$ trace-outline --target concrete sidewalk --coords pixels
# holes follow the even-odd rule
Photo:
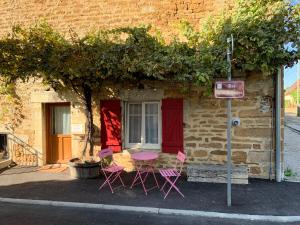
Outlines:
[[[295,182],[300,182],[300,163],[299,165],[300,159],[300,117],[296,117],[296,115],[294,114],[286,114],[285,117],[284,139],[283,166],[285,171],[290,171],[291,176],[285,177],[287,180]]]
[[[285,125],[290,128],[295,130],[296,131],[300,132],[300,117],[297,117],[296,114],[290,113],[286,113],[285,116]]]
[[[173,191],[168,198],[164,200],[161,192],[157,190],[150,191],[147,197],[140,186],[132,188],[119,189],[112,195],[108,187],[98,192],[99,185],[103,182],[103,178],[86,180],[71,180],[67,171],[59,174],[49,174],[44,172],[40,172],[33,168],[31,170],[24,168],[12,168],[9,170],[5,171],[0,174],[0,198],[12,198],[55,201],[117,205],[140,207],[151,207],[151,208],[205,211],[227,213],[259,215],[296,216],[300,216],[300,184],[287,182],[277,183],[269,181],[257,180],[250,180],[250,185],[233,185],[232,194],[232,208],[226,207],[226,184],[191,183],[182,178],[178,183],[179,187],[186,196],[183,198]],[[124,174],[124,179],[126,184],[130,184],[133,178],[133,174]]]

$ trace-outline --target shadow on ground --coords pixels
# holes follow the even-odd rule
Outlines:
[[[48,200],[107,204],[167,208],[180,209],[228,212],[251,214],[282,215],[300,215],[300,205],[299,184],[286,182],[278,183],[260,180],[250,180],[250,184],[246,185],[233,185],[232,190],[232,208],[226,207],[226,184],[194,183],[187,182],[183,177],[177,184],[184,194],[186,198],[183,198],[173,191],[166,200],[163,200],[163,194],[157,189],[150,191],[146,197],[140,184],[132,189],[119,187],[113,195],[107,186],[99,192],[98,188],[103,181],[103,178],[80,180],[56,180],[52,178],[51,180],[27,182],[5,185],[1,181],[10,175],[1,175],[0,177],[0,197]],[[123,178],[128,187],[133,180],[133,174],[124,174]],[[149,180],[148,184],[150,183],[154,184],[152,180]],[[160,178],[159,183],[164,183]],[[34,172],[42,176],[40,172]]]

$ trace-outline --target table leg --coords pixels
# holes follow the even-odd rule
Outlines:
[[[142,185],[145,193],[147,196],[147,189],[145,188],[144,181],[142,178],[141,173],[139,170],[138,172],[141,182]]]
[[[158,189],[159,189],[159,185],[157,180],[156,177],[154,170],[152,168],[152,173],[155,181]]]
[[[132,189],[138,178],[138,173],[136,173],[135,177],[132,184],[130,188]]]
[[[149,164],[145,165],[143,162],[139,163],[135,162],[136,164],[136,174],[130,188],[132,189],[134,185],[140,184],[136,182],[139,180],[140,180],[140,182],[146,195],[148,191],[154,189],[154,188],[158,188],[159,190],[159,185],[154,171],[154,167],[153,165],[155,161],[154,160],[148,161],[146,162]],[[151,172],[154,179],[156,185],[151,188],[147,189],[145,186],[145,183],[149,175]],[[144,165],[147,168],[143,168]]]

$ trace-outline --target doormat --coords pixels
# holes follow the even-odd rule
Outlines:
[[[56,164],[52,165],[46,165],[39,168],[38,171],[42,172],[57,173],[63,172],[69,167],[66,165],[59,164]]]

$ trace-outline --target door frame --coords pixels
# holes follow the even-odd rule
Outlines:
[[[52,152],[50,140],[51,130],[50,132],[51,124],[51,118],[52,120],[51,113],[51,108],[54,106],[70,106],[71,108],[71,103],[69,102],[63,102],[59,103],[47,103],[45,104],[46,114],[46,150],[46,164],[53,164],[53,162],[51,162],[52,158]],[[71,137],[71,134],[70,135]]]

